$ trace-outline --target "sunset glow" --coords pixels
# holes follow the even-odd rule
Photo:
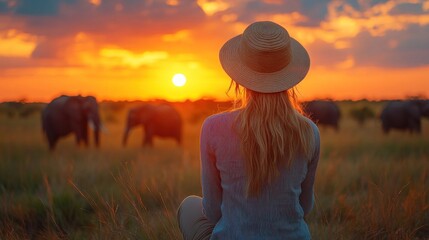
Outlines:
[[[43,1],[0,1],[0,101],[25,99],[29,101],[48,101],[61,94],[92,94],[100,99],[127,100],[160,98],[175,101],[194,100],[208,97],[224,100],[229,98],[226,94],[231,79],[222,71],[218,58],[218,51],[225,41],[241,33],[253,21],[271,20],[279,23],[308,50],[311,60],[311,67],[308,77],[297,86],[301,98],[368,99],[403,98],[417,95],[429,97],[429,49],[427,45],[429,37],[429,5],[425,0],[381,1],[289,1],[267,0],[258,2],[244,1],[205,0],[136,1],[126,0],[113,3],[105,0]],[[181,72],[188,81],[179,88],[171,83],[173,74]]]

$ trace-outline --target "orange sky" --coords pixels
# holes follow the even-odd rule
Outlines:
[[[298,85],[301,98],[368,99],[402,98],[415,95],[429,96],[429,47],[429,3],[423,0],[381,1],[316,1],[268,0],[255,2],[242,0],[227,1],[215,0],[189,0],[145,1],[117,0],[113,1],[93,0],[48,1],[43,4],[29,0],[0,0],[0,101],[26,99],[30,101],[47,101],[61,94],[91,94],[100,99],[126,100],[164,98],[171,100],[197,99],[204,97],[227,99],[226,91],[229,85],[229,78],[222,70],[218,61],[218,51],[225,41],[242,32],[250,22],[262,20],[272,20],[284,26],[290,34],[307,48],[312,62],[310,71],[306,79]],[[188,78],[184,87],[175,87],[170,80],[175,73],[183,73]]]

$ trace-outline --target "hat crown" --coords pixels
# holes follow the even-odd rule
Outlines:
[[[276,72],[284,68],[291,62],[292,54],[291,55],[290,37],[286,29],[279,25],[272,22],[257,22],[248,26],[245,30],[242,36],[239,48],[239,54],[241,59],[248,67],[257,72],[266,73]]]

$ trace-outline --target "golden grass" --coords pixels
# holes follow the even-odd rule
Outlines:
[[[114,108],[106,104],[102,106],[102,116],[108,131],[102,135],[101,149],[75,147],[73,136],[61,140],[56,151],[50,154],[41,134],[39,116],[35,115],[25,118],[0,116],[0,211],[0,239],[180,239],[180,234],[176,221],[176,210],[182,199],[191,194],[201,195],[198,144],[200,126],[204,117],[226,107],[222,106],[186,103],[178,106],[186,122],[183,148],[177,147],[174,141],[156,139],[154,148],[141,148],[142,130],[135,130],[131,133],[128,146],[124,148],[120,145],[127,105]],[[407,133],[395,132],[387,136],[383,136],[379,121],[374,118],[361,127],[347,116],[350,108],[366,103],[342,102],[341,107],[343,115],[339,132],[321,128],[322,150],[315,186],[316,196],[315,207],[307,219],[314,239],[429,239],[429,122],[425,120],[422,135],[411,135]],[[377,112],[381,108],[381,103],[368,103]]]

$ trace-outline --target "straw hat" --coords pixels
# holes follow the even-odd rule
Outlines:
[[[221,65],[227,74],[237,83],[247,88],[258,92],[267,93],[281,92],[294,86],[300,82],[306,75],[309,69],[310,63],[309,55],[303,46],[289,35],[286,29],[276,23],[265,21],[263,22],[255,22],[248,26],[242,34],[235,37],[226,42],[221,49],[219,55]]]

